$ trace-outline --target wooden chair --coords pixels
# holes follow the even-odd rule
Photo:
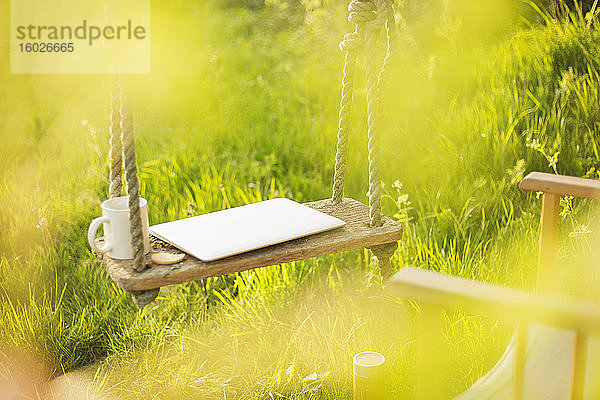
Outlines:
[[[456,400],[509,399],[555,400],[572,399],[600,399],[600,331],[600,304],[579,299],[542,293],[535,294],[455,277],[406,266],[389,281],[388,290],[393,294],[421,301],[420,336],[418,342],[417,399],[447,399],[436,373],[438,368],[435,357],[440,352],[442,321],[441,316],[444,308],[460,308],[468,312],[476,312],[519,324],[505,352],[497,364]],[[555,255],[558,237],[558,228],[561,194],[600,200],[600,181],[534,172],[528,175],[519,185],[522,189],[543,192],[538,273],[538,292],[550,292],[555,285]]]

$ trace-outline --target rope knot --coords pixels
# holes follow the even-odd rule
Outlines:
[[[373,21],[377,18],[377,8],[373,2],[369,1],[361,1],[355,0],[350,3],[348,7],[349,14],[348,21],[356,25],[363,24],[368,22]]]
[[[348,52],[360,49],[363,44],[362,32],[366,29],[371,30],[378,30],[385,22],[386,18],[381,18],[378,12],[378,6],[371,0],[354,0],[349,4],[348,9],[349,12],[348,21],[356,25],[356,28],[354,32],[346,34],[343,41],[339,43],[340,50]]]
[[[370,1],[358,0],[354,0],[349,4],[348,9],[349,12],[348,21],[356,25],[356,28],[354,32],[346,34],[340,43],[339,46],[342,51],[349,52],[360,49],[362,47],[363,43],[360,26],[361,27],[368,23],[374,21],[377,17],[375,4]]]

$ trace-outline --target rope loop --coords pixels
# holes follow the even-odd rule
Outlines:
[[[357,57],[356,51],[359,47],[365,51],[364,59],[365,63],[366,81],[369,169],[369,211],[370,227],[382,226],[380,197],[381,199],[380,148],[379,136],[382,129],[383,109],[382,105],[383,101],[382,78],[389,62],[392,45],[395,35],[395,16],[391,0],[353,0],[348,7],[349,14],[348,20],[356,26],[354,32],[346,34],[340,45],[340,49],[345,52],[344,65],[342,79],[342,94],[340,106],[332,199],[334,205],[340,204],[343,198],[344,178],[347,159],[347,137],[350,130],[350,116],[353,99],[353,85],[354,69]],[[377,50],[379,31],[385,26],[385,56],[382,62],[377,60]]]

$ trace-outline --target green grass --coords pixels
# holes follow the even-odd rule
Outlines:
[[[368,252],[359,251],[275,266],[207,280],[207,298],[199,281],[165,288],[157,301],[141,311],[111,282],[87,247],[84,233],[106,195],[109,88],[106,76],[11,76],[4,58],[0,66],[0,168],[0,344],[0,371],[6,371],[15,352],[26,352],[45,367],[43,379],[80,368],[104,390],[125,398],[351,399],[351,355],[368,348],[383,352],[388,360],[390,398],[410,398],[414,390],[416,303],[382,297],[376,283],[376,262]],[[531,169],[598,178],[600,130],[600,33],[596,19],[573,13],[557,21],[528,5],[490,2],[473,11],[461,2],[438,8],[407,12],[386,92],[386,130],[381,139],[385,213],[405,223],[404,237],[393,261],[395,270],[408,264],[515,287],[534,288],[540,200],[532,193],[520,193],[516,184]],[[329,197],[335,147],[341,60],[336,44],[347,30],[344,7],[331,4],[309,6],[306,21],[274,0],[264,10],[228,7],[219,2],[196,3],[180,0],[169,6],[153,3],[153,73],[132,78],[141,191],[148,200],[151,224],[280,196],[306,201]],[[492,366],[506,345],[512,327],[482,317],[450,312],[446,316],[446,354],[439,359],[450,393],[459,393]],[[588,201],[564,200],[560,273],[565,291],[598,299],[596,216]],[[367,169],[364,112],[364,79],[358,74],[346,194],[366,202]],[[2,22],[8,22],[7,5],[2,4]],[[4,34],[1,48],[9,47]]]

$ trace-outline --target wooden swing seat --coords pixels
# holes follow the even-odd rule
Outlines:
[[[187,254],[182,262],[171,265],[161,265],[150,262],[146,270],[140,272],[134,271],[132,260],[117,260],[104,255],[97,255],[111,278],[118,286],[127,291],[143,291],[199,279],[218,276],[273,265],[333,254],[363,248],[369,248],[399,241],[402,235],[402,225],[387,216],[382,217],[383,226],[373,228],[369,227],[369,206],[345,197],[340,204],[335,205],[328,199],[307,203],[305,205],[345,221],[346,225],[341,228],[316,234],[210,262],[205,262]],[[151,237],[152,253],[160,252],[182,253],[178,249],[156,238]],[[103,238],[96,239],[100,247],[103,243]]]

